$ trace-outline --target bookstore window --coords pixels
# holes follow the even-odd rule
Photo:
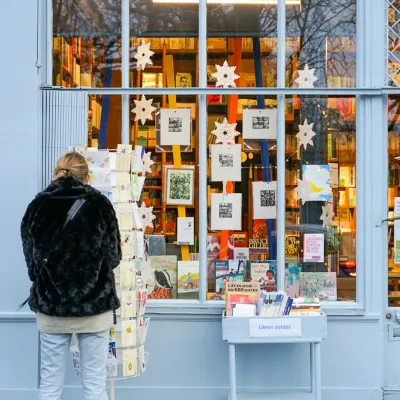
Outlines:
[[[324,300],[356,300],[356,111],[356,97],[318,96],[294,96],[287,99],[285,147],[286,166],[285,177],[286,192],[285,239],[285,257],[286,261],[285,288],[293,296],[312,294],[314,290],[320,293],[320,298]]]
[[[399,118],[400,114],[400,96],[390,96],[388,106],[388,218],[400,217],[400,124]],[[400,277],[400,221],[393,222],[388,222],[388,280],[389,284],[388,291],[388,305],[392,307],[400,307],[400,291],[399,287]]]
[[[297,5],[286,5],[286,86],[297,86],[299,83],[298,79],[315,77],[314,87],[343,88],[351,88],[356,87],[356,0],[312,0],[308,1],[299,1]],[[296,70],[305,71],[305,74],[292,74]],[[312,70],[311,76],[307,70]]]
[[[222,299],[227,281],[259,281],[266,291],[276,291],[278,281],[283,278],[286,292],[292,297],[317,295],[323,300],[356,300],[356,257],[355,248],[356,226],[356,199],[355,170],[356,156],[355,97],[295,96],[286,98],[285,111],[286,128],[285,137],[285,200],[277,198],[277,97],[254,98],[234,95],[224,96],[217,100],[210,96],[208,100],[208,145],[209,149],[208,182],[208,233],[207,252],[208,300]],[[276,254],[277,250],[276,233],[277,206],[278,201],[285,201],[285,277],[277,276]]]
[[[121,0],[116,0],[112,2],[95,0],[96,6],[90,0],[53,0],[52,14],[53,18],[53,85],[71,88],[80,86],[95,87],[121,87]]]

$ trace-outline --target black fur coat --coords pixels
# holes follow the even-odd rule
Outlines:
[[[93,188],[68,177],[53,182],[30,203],[21,224],[21,234],[24,253],[30,278],[33,283],[30,292],[29,305],[32,311],[52,316],[77,317],[96,315],[119,308],[119,302],[116,293],[112,269],[118,266],[121,258],[120,235],[115,212],[109,200]],[[85,202],[74,219],[70,221],[55,244],[49,249],[51,240],[62,228],[68,211],[77,198],[86,198]],[[44,264],[42,260],[49,254],[48,263]]]

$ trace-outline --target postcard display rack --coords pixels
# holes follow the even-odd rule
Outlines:
[[[327,335],[327,317],[323,312],[318,315],[301,315],[273,317],[236,317],[230,316],[226,317],[224,312],[222,322],[223,340],[227,342],[229,347],[229,369],[230,391],[229,400],[258,400],[269,398],[276,400],[321,400],[321,352],[320,347],[322,340],[326,339]],[[309,392],[287,392],[269,394],[256,392],[237,393],[236,378],[236,346],[247,344],[263,344],[267,345],[282,344],[310,344],[310,377],[311,379]]]
[[[110,400],[115,400],[115,381],[136,377],[145,372],[147,366],[148,354],[144,349],[149,323],[149,318],[145,318],[144,314],[147,301],[147,289],[142,288],[141,269],[141,260],[144,256],[144,232],[146,228],[153,220],[152,208],[143,205],[139,208],[137,203],[140,199],[146,172],[150,171],[151,164],[150,153],[145,154],[142,146],[136,146],[133,151],[131,145],[118,145],[117,151],[100,150],[93,148],[84,149],[78,146],[76,150],[83,154],[89,165],[90,180],[91,184],[111,201],[116,213],[121,236],[122,260],[120,264],[114,271],[114,278],[121,307],[117,312],[117,323],[110,328],[109,351],[107,363],[107,374],[110,386]]]

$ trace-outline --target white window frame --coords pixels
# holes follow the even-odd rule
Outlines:
[[[122,28],[122,88],[63,88],[64,91],[84,91],[89,95],[122,95],[122,141],[126,144],[129,140],[129,96],[143,94],[147,96],[172,94],[179,95],[198,95],[199,113],[199,247],[200,271],[200,300],[156,300],[148,302],[151,313],[174,314],[220,314],[224,306],[221,302],[210,301],[206,300],[207,286],[207,253],[206,249],[207,229],[207,176],[206,172],[207,156],[207,107],[206,96],[210,94],[235,95],[254,95],[277,96],[278,103],[277,148],[277,183],[278,199],[285,199],[285,96],[295,95],[322,96],[337,95],[357,97],[356,131],[356,175],[357,199],[356,256],[357,273],[356,282],[356,301],[332,301],[321,304],[328,315],[348,315],[361,316],[373,312],[374,308],[366,298],[371,286],[373,257],[371,237],[366,234],[372,227],[369,217],[370,207],[367,201],[372,192],[366,172],[369,159],[368,155],[373,154],[370,138],[371,128],[366,121],[371,109],[371,103],[379,97],[383,100],[382,113],[387,91],[383,86],[384,65],[372,57],[371,43],[384,47],[383,23],[381,36],[371,35],[370,29],[373,21],[379,21],[382,2],[374,0],[357,0],[357,47],[356,88],[349,89],[325,88],[304,89],[285,87],[285,47],[286,27],[285,0],[278,0],[278,45],[277,88],[239,88],[225,89],[207,88],[207,0],[199,0],[199,35],[198,39],[199,81],[199,88],[129,88],[129,0],[121,0]],[[284,285],[285,253],[284,249],[285,233],[285,201],[278,201],[277,214],[277,263],[278,289],[283,290]],[[46,85],[42,85],[42,90],[61,90],[52,86],[52,0],[47,0],[46,19],[47,17],[45,67]],[[380,72],[379,77],[373,77],[371,66]],[[400,93],[400,89],[390,88],[390,93]],[[377,252],[382,255],[382,249]]]

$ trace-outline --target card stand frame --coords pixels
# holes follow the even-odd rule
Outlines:
[[[155,112],[156,139],[156,147],[155,149],[157,153],[173,153],[173,145],[160,146],[161,130],[161,108],[157,108]],[[190,132],[191,144],[187,146],[180,146],[180,152],[182,153],[193,152],[193,138],[192,117],[190,113]],[[176,108],[180,110],[183,109],[189,109],[191,112],[191,108],[187,107]]]

